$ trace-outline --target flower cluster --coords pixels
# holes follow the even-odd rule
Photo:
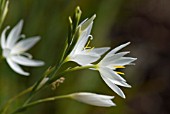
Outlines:
[[[28,98],[22,107],[18,108],[15,112],[23,111],[24,109],[42,102],[52,101],[57,99],[64,98],[70,98],[90,105],[106,107],[115,106],[112,100],[115,96],[102,95],[93,93],[85,92],[79,92],[66,95],[57,96],[38,100],[30,103],[34,94],[44,87],[49,85],[53,86],[54,91],[60,84],[64,82],[65,78],[61,77],[66,73],[71,72],[77,70],[85,69],[89,69],[94,71],[98,71],[101,77],[106,84],[117,94],[123,98],[125,98],[125,93],[118,87],[120,86],[129,88],[131,87],[122,76],[125,74],[117,69],[122,69],[129,65],[133,65],[136,58],[130,57],[125,57],[130,51],[118,52],[123,48],[130,44],[130,41],[113,49],[109,47],[104,47],[98,48],[90,47],[90,42],[93,38],[91,32],[96,15],[94,15],[90,18],[83,21],[79,24],[79,22],[81,15],[81,11],[78,6],[72,20],[69,16],[70,27],[66,44],[61,58],[59,64],[53,67],[50,67],[38,81],[34,85],[18,95],[22,95],[27,92],[31,92],[30,98]],[[18,74],[27,76],[30,74],[24,70],[19,66],[28,66],[35,67],[44,65],[44,61],[36,60],[32,59],[32,55],[26,52],[36,44],[40,40],[39,36],[32,37],[24,39],[23,35],[21,35],[23,24],[23,19],[9,32],[9,34],[6,38],[6,33],[9,28],[9,26],[4,29],[1,35],[1,40],[2,56],[7,62],[11,68]],[[79,65],[75,67],[70,67],[63,71],[59,72],[60,67],[65,63],[70,61],[74,62]],[[3,114],[4,114],[8,108],[9,103],[7,103],[7,106],[2,110]],[[14,97],[15,100],[18,97]]]
[[[89,39],[89,37],[92,38],[92,35],[90,33],[93,25],[93,21],[95,18],[95,14],[92,18],[84,20],[77,28],[78,30],[80,27],[81,32],[78,40],[75,46],[72,51],[68,56],[66,60],[69,61],[73,61],[82,66],[86,66],[89,65],[96,66],[93,68],[89,68],[92,70],[98,70],[102,78],[107,85],[115,92],[122,97],[125,98],[125,96],[123,92],[118,86],[128,87],[132,87],[128,84],[127,84],[125,79],[120,76],[125,74],[124,73],[116,71],[117,69],[121,68],[125,68],[126,65],[131,65],[134,60],[135,62],[136,58],[128,57],[124,57],[125,55],[129,53],[129,51],[116,53],[120,50],[130,44],[130,42],[126,43],[115,48],[108,52],[108,51],[110,48],[111,47],[95,48],[87,48],[91,39]],[[106,53],[107,51],[108,53],[101,59],[101,56]],[[99,61],[97,60],[102,59]],[[90,19],[90,23],[89,21]],[[88,22],[88,26],[87,24]],[[97,61],[97,65],[96,63]]]

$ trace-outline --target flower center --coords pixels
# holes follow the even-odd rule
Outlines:
[[[3,50],[3,57],[7,58],[8,57],[9,57],[11,50],[7,48]]]

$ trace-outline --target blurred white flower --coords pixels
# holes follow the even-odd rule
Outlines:
[[[75,93],[71,94],[72,97],[70,98],[74,98],[73,99],[78,101],[81,102],[92,105],[96,106],[107,107],[115,106],[115,102],[114,104],[111,99],[115,98],[113,97],[115,96],[102,95],[91,93],[85,92],[81,92],[79,93]]]
[[[85,19],[78,27],[80,27],[80,36],[76,44],[70,54],[68,55],[67,60],[68,61],[73,61],[77,63],[82,66],[87,65],[96,61],[100,58],[102,54],[103,54],[111,48],[109,47],[98,48],[94,48],[88,47],[88,46],[93,37],[90,34],[93,24],[93,21],[95,17],[95,14],[93,17],[89,19]]]
[[[115,70],[119,68],[125,68],[125,65],[129,65],[133,63],[132,62],[136,60],[136,58],[129,57],[125,57],[123,56],[127,54],[130,52],[125,52],[115,53],[117,52],[128,45],[129,44],[131,43],[129,42],[127,43],[126,43],[117,47],[109,52],[97,65],[97,70],[99,70],[99,72],[102,78],[109,87],[119,95],[124,98],[125,98],[125,96],[123,92],[117,85],[125,87],[132,87],[128,84],[127,84],[125,79],[120,76],[121,75],[119,74],[124,75],[124,73],[116,71]]]
[[[29,73],[24,71],[23,70],[19,65],[28,66],[32,66],[32,67],[36,66],[40,66],[44,65],[44,62],[37,60],[32,60],[32,55],[25,52],[28,50],[36,44],[40,39],[40,37],[38,36],[25,39],[20,40],[21,36],[22,38],[21,32],[23,24],[23,20],[21,20],[10,32],[7,38],[6,37],[6,31],[10,28],[9,26],[4,29],[1,35],[1,47],[3,51],[3,56],[6,60],[9,65],[13,70],[19,74],[27,76],[29,75]]]

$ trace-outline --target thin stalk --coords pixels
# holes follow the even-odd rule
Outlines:
[[[5,0],[1,1],[2,5],[1,3],[0,16],[0,30],[1,28],[1,27],[4,21],[7,14],[8,10],[9,1],[8,0]]]
[[[56,75],[58,71],[65,62],[64,60],[66,59],[64,58],[66,53],[67,48],[68,48],[67,42],[66,40],[64,50],[62,54],[61,58],[58,65],[56,67],[55,71],[51,77],[52,78],[56,76],[54,75]]]
[[[51,78],[48,82],[48,84],[50,84],[59,78],[57,77],[60,76],[61,76],[68,73],[79,70],[87,69],[92,68],[96,68],[96,65],[90,65],[88,66],[82,66],[76,67],[69,69],[66,70],[60,73],[53,78]]]
[[[0,114],[6,114],[7,111],[11,103],[17,99],[18,98],[22,96],[31,91],[32,91],[33,87],[32,85],[31,87],[30,87],[25,90],[21,92],[20,93],[9,100],[8,101],[4,106],[0,112],[2,113]]]
[[[24,110],[28,108],[38,104],[47,102],[52,101],[54,101],[58,99],[69,98],[71,97],[71,94],[67,95],[63,95],[61,96],[51,97],[47,98],[38,100],[27,104],[26,105],[21,107],[17,109],[13,112],[10,114],[15,114]]]
[[[55,81],[56,79],[57,81],[58,76],[62,76],[63,75],[74,71],[86,69],[91,68],[96,68],[95,64],[94,66],[91,65],[89,66],[75,67],[71,69],[68,69],[60,73],[53,78],[47,82],[47,86],[48,85]],[[31,100],[35,94],[35,93],[31,95],[26,101],[23,106],[26,106]],[[36,91],[36,93],[37,93],[37,92]]]
[[[56,75],[58,71],[65,62],[64,59],[67,48],[67,41],[65,44],[65,47],[60,60],[59,63],[55,68],[55,70],[52,76],[51,75],[51,79],[53,77],[55,77],[55,75]],[[36,91],[33,95],[32,93],[30,96],[25,102],[23,106],[24,106],[30,102],[34,96],[35,93],[38,93]],[[45,86],[45,85],[44,84],[44,86]]]

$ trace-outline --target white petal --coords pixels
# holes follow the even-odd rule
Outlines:
[[[23,20],[21,20],[11,31],[8,36],[7,41],[7,48],[11,49],[15,44],[20,37],[20,35],[22,28],[23,24]]]
[[[7,26],[3,31],[1,35],[1,45],[2,49],[6,48],[6,35],[5,35],[7,30],[11,27]]]
[[[38,36],[34,37],[33,37],[22,40],[17,43],[14,47],[13,49],[12,47],[11,53],[14,54],[18,54],[24,52],[28,50],[36,44],[40,39],[40,37]]]
[[[99,56],[86,54],[79,54],[75,55],[75,57],[71,58],[70,57],[70,61],[73,61],[79,64],[80,65],[86,65],[92,63],[96,61],[101,57]]]
[[[115,84],[123,87],[131,88],[131,85],[130,85],[123,81],[111,80],[109,81],[111,81]]]
[[[88,104],[96,106],[100,106],[105,107],[115,106],[115,104],[110,100],[114,98],[114,96],[101,95],[92,93],[82,92],[80,93],[76,93],[72,94],[72,98],[78,101]]]
[[[81,30],[85,30],[88,26],[89,27],[90,24],[94,22],[92,21],[96,18],[96,14],[94,14],[91,18],[87,20],[86,18],[87,21],[83,21],[80,25],[81,25]]]
[[[88,25],[86,28],[82,29],[80,36],[78,40],[71,53],[70,54],[71,56],[75,54],[80,53],[84,48],[89,38],[90,33],[92,28],[93,22],[93,20],[90,24],[89,22]],[[84,26],[84,23],[86,23],[86,20],[82,22],[79,26],[80,27]]]
[[[85,19],[80,23],[78,27],[82,26],[88,19],[87,17],[86,19]]]
[[[92,23],[87,27],[88,28],[83,31],[82,32],[79,39],[77,43],[77,45],[76,49],[79,50],[83,50],[83,49],[85,46],[89,38],[90,33],[92,28],[93,23]]]
[[[101,56],[102,55],[110,49],[110,47],[105,47],[101,48],[87,49],[85,50],[87,53],[94,54]]]
[[[104,76],[101,76],[102,78],[109,87],[116,93],[123,98],[125,98],[125,96],[122,90],[117,86],[115,84],[113,81],[110,81],[112,80]]]
[[[113,80],[122,81],[126,82],[127,81],[123,78],[121,76],[111,69],[105,67],[101,67],[98,69],[100,74],[104,77],[105,77],[109,78]]]
[[[118,59],[129,53],[130,52],[121,52],[119,53],[111,55],[113,56],[104,57],[99,63],[100,65],[105,66],[112,64],[112,62],[113,62]]]
[[[121,45],[115,48],[108,53],[105,57],[108,57],[113,55],[118,51],[130,44],[130,42],[128,42],[126,43]]]
[[[21,67],[14,62],[9,58],[5,59],[7,60],[7,62],[12,69],[19,74],[27,76],[29,75],[29,73],[22,70]]]
[[[138,58],[126,57],[121,57],[121,58],[114,61],[111,61],[110,64],[113,64],[115,66],[122,66],[127,65],[136,60]]]
[[[38,60],[34,60],[27,58],[23,56],[18,55],[16,56],[12,56],[11,59],[18,64],[26,66],[40,66],[44,65],[44,62]]]
[[[78,40],[71,53],[69,54],[72,55],[73,55],[81,52],[84,48],[84,47],[88,40],[87,31],[83,31],[85,32],[82,32]]]

